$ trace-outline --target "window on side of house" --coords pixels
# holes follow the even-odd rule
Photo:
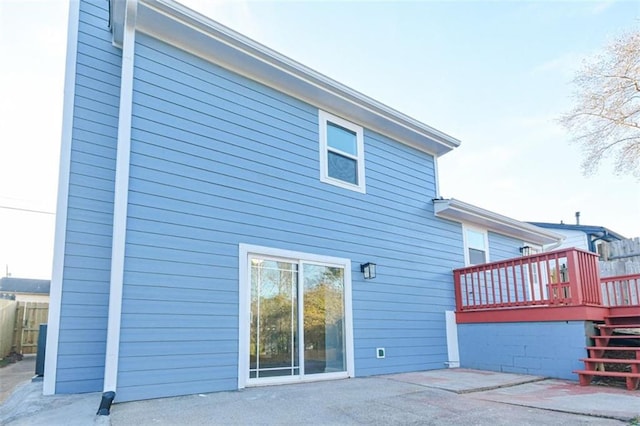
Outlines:
[[[319,111],[320,161],[320,180],[324,182],[359,192],[365,193],[363,128],[345,120],[323,111]]]
[[[465,261],[467,265],[475,265],[489,262],[488,249],[488,238],[486,230],[483,230],[474,228],[464,227],[465,257]]]

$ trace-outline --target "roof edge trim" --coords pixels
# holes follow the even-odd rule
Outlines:
[[[534,226],[528,223],[519,221],[497,213],[489,211],[473,205],[452,198],[450,199],[434,199],[434,211],[436,216],[442,218],[461,223],[466,223],[480,226],[492,231],[516,238],[522,239],[525,242],[534,243],[543,245],[555,243],[563,240],[564,236],[560,234]]]
[[[320,89],[327,98],[332,98],[329,103],[335,105],[338,110],[333,112],[347,114],[345,118],[354,119],[369,128],[437,156],[444,155],[460,145],[460,140],[436,129],[344,85],[217,22],[172,0],[140,0],[138,5],[146,8],[152,14],[156,14],[181,25],[187,31],[196,32],[228,47],[236,54],[233,60],[237,61],[238,54],[254,61],[258,61],[273,70],[273,75],[264,74],[250,77],[282,91],[283,77],[298,81],[298,88],[308,85],[310,92]],[[124,8],[117,0],[111,0],[110,21],[115,45],[122,39]],[[155,26],[148,33],[154,36],[161,35],[169,39],[175,38],[175,32],[165,27]],[[315,100],[315,97],[296,92],[292,84],[286,93],[304,100]],[[143,17],[135,24],[144,31],[145,21]],[[351,115],[350,108],[361,109]],[[425,146],[420,146],[417,140],[423,140]],[[315,105],[325,108],[331,105]],[[159,34],[164,30],[168,34]],[[223,62],[225,58],[217,58]]]

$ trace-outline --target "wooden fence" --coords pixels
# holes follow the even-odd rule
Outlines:
[[[0,299],[0,359],[10,353],[13,345],[13,341],[14,329],[16,321],[17,302],[13,300]]]
[[[601,277],[608,277],[635,274],[640,274],[640,238],[636,238],[617,241],[604,244],[602,260],[600,264]]]
[[[47,323],[49,303],[25,302],[18,302],[16,311],[15,322],[13,333],[13,350],[18,353],[25,354],[35,354],[37,351],[37,347],[40,323]]]

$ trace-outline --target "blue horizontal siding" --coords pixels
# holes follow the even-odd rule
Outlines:
[[[173,301],[177,302],[198,300],[203,303],[224,303],[235,304],[237,297],[237,292],[223,291],[214,291],[199,289],[191,289],[171,287],[154,286],[155,290],[153,296],[149,297],[147,286],[139,286],[131,285],[127,290],[127,297],[133,300],[137,298],[141,300]]]
[[[205,198],[226,198],[226,210],[236,209],[239,203],[258,210],[277,210],[285,213],[294,208],[309,216],[309,220],[325,220],[327,214],[333,214],[336,205],[328,200],[318,200],[307,194],[306,187],[295,188],[299,185],[292,182],[290,189],[275,187],[270,192],[271,196],[265,193],[265,183],[270,183],[267,177],[262,185],[256,182],[244,181],[206,171],[192,171],[188,166],[154,160],[159,162],[158,166],[165,165],[164,170],[152,169],[141,166],[132,171],[133,180],[130,189],[151,196],[161,194],[170,202],[176,199],[180,202],[184,191],[196,192],[202,199],[199,204],[205,207],[210,205]],[[457,242],[457,235],[440,229],[427,226],[418,218],[426,214],[422,206],[407,206],[406,210],[396,212],[395,216],[387,215],[374,211],[363,212],[355,207],[346,204],[341,206],[343,212],[342,223],[369,229],[373,231],[383,226],[407,240],[417,234],[402,225],[415,224],[416,231],[439,235]],[[149,162],[149,156],[134,156],[131,163],[137,165]],[[239,201],[235,195],[239,189],[246,192],[246,197]],[[218,164],[209,163],[213,170],[217,170]],[[277,179],[273,179],[274,187],[277,183]],[[255,178],[259,179],[259,174],[255,173]],[[190,172],[188,178],[183,175]],[[164,155],[174,155],[168,152]]]
[[[68,330],[94,330],[102,326],[104,319],[103,317],[84,317],[82,322],[76,320],[71,318],[65,318],[62,322],[63,327]],[[101,362],[105,362],[102,359]],[[98,365],[97,363],[93,365]]]
[[[460,226],[434,217],[432,199],[435,195],[433,158],[365,128],[367,194],[361,194],[319,182],[318,155],[318,109],[143,35],[137,35],[131,158],[118,395],[120,401],[236,388],[238,333],[238,243],[247,243],[352,259],[356,375],[365,375],[443,367],[447,357],[443,312],[454,307],[451,269],[462,264]],[[376,281],[363,282],[358,264],[372,260],[379,265]],[[387,359],[375,359],[375,347],[386,346]]]
[[[118,110],[121,52],[112,45],[108,25],[108,3],[103,0],[81,1],[75,88],[66,241],[63,278],[56,386],[56,393],[94,392],[102,390],[104,367],[111,252],[113,197]]]
[[[166,327],[156,326],[152,327],[128,328],[122,331],[120,337],[122,342],[164,342],[168,344],[182,344],[186,342],[197,341],[205,341],[209,340],[216,343],[222,341],[235,342],[237,339],[237,330],[234,328],[209,328],[205,330],[189,326],[188,328],[173,326]]]
[[[514,258],[522,256],[519,249],[523,244],[522,240],[489,231],[488,234],[490,257],[491,261],[496,261]]]
[[[100,343],[88,345],[82,342],[69,342],[59,348],[59,356],[87,356],[89,357],[100,356],[104,357],[106,346],[106,334],[104,334],[104,339]],[[65,364],[63,359],[61,357],[61,362],[64,365],[69,365],[69,363]],[[79,376],[78,380],[82,380],[81,376]],[[102,364],[104,364],[104,359],[103,360]]]
[[[160,88],[180,94],[184,93],[192,94],[194,98],[200,98],[200,91],[210,95],[205,100],[216,99],[225,102],[235,100],[239,103],[258,111],[264,111],[271,116],[278,116],[282,111],[293,118],[297,117],[311,122],[315,121],[315,113],[309,109],[306,103],[291,97],[283,97],[280,92],[248,79],[238,79],[236,73],[217,67],[216,72],[216,79],[211,79],[211,65],[205,61],[193,61],[191,56],[187,53],[175,50],[168,56],[163,44],[151,44],[147,39],[136,46],[137,63],[141,66],[136,71],[136,77],[141,80],[146,80],[144,76],[156,76],[165,77],[180,85],[181,90],[177,91],[173,84],[160,83]]]
[[[69,355],[61,359],[59,367],[66,369],[72,369],[76,367],[80,368],[97,367],[104,363],[104,357],[102,354],[94,355],[90,355],[85,354],[81,355]]]
[[[203,365],[218,366],[228,366],[237,363],[237,354],[235,350],[230,352],[218,354],[214,356],[207,354],[191,354],[169,355],[147,354],[143,356],[133,357],[128,358],[126,363],[120,364],[119,371],[154,371],[164,365],[178,365],[182,368],[196,368]]]
[[[206,340],[198,339],[189,343],[188,345],[168,345],[162,341],[156,342],[129,342],[126,346],[127,351],[121,359],[118,367],[122,366],[121,371],[131,370],[138,362],[140,357],[158,357],[158,363],[162,360],[168,361],[174,358],[189,355],[203,355],[214,359],[218,356],[223,356],[232,352],[237,358],[237,337],[232,341],[221,342],[214,340]],[[212,353],[215,349],[216,353]]]

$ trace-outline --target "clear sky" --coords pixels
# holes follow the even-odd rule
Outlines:
[[[640,181],[629,176],[615,176],[607,163],[594,176],[584,177],[580,169],[580,147],[568,144],[569,138],[555,120],[571,106],[571,79],[585,57],[592,55],[618,34],[640,27],[640,1],[504,2],[499,1],[331,2],[264,2],[183,0],[186,5],[302,63],[423,122],[462,140],[461,147],[439,159],[441,195],[451,197],[524,221],[574,222],[574,212],[580,211],[582,224],[602,225],[628,237],[640,236]],[[61,128],[68,5],[64,0],[0,0],[0,277],[8,270],[15,277],[50,278]]]

